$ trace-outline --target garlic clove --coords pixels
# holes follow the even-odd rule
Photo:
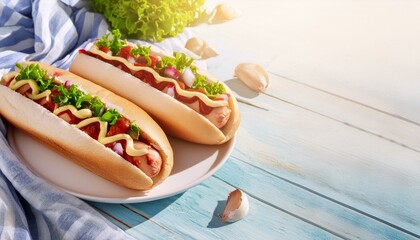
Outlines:
[[[257,92],[264,92],[268,89],[271,84],[271,81],[268,75],[268,74],[263,67],[257,64],[253,63],[240,63],[235,69],[235,76],[244,83],[251,89]]]
[[[219,54],[219,52],[211,46],[208,44],[206,42],[203,48],[203,52],[201,56],[202,59],[206,59],[218,56]]]
[[[193,38],[188,39],[185,45],[185,48],[191,51],[197,55],[200,56],[202,55],[203,48],[204,46],[204,42],[203,40],[196,37],[191,37]]]
[[[216,50],[205,41],[196,37],[191,37],[193,38],[188,39],[184,47],[198,56],[202,59],[205,59],[217,56],[220,54]]]
[[[239,11],[231,6],[225,3],[221,3],[214,8],[210,14],[208,21],[211,24],[216,24],[221,23],[232,20],[240,16],[241,15]]]
[[[223,215],[221,218],[222,221],[227,222],[234,222],[239,220],[245,216],[246,216],[249,210],[249,202],[247,197],[240,189],[236,189],[229,194],[225,207]]]

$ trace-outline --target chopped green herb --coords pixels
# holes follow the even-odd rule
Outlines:
[[[105,109],[105,104],[96,96],[92,98],[91,103],[91,107],[92,115],[96,117],[98,117],[102,115]]]
[[[101,39],[96,42],[96,45],[100,47],[106,47],[110,49],[113,55],[115,55],[120,51],[123,46],[127,44],[127,41],[125,40],[121,40],[121,34],[119,30],[117,29],[113,30],[112,29],[111,33],[108,33],[103,36],[102,37]]]
[[[131,54],[135,57],[141,56],[145,58],[147,62],[147,63],[149,67],[152,63],[152,59],[151,61],[150,54],[151,46],[143,46],[139,44],[137,44],[136,48],[134,48],[130,51],[130,55]]]
[[[103,115],[100,118],[101,121],[105,121],[109,123],[111,125],[115,125],[118,119],[122,117],[122,115],[115,109],[107,109]]]
[[[162,69],[168,66],[172,66],[176,68],[179,72],[182,72],[185,68],[190,66],[192,63],[194,59],[189,57],[185,54],[181,52],[174,52],[173,55],[173,57],[166,56],[162,57],[161,62],[161,67]]]
[[[85,108],[89,106],[90,106],[91,97],[90,94],[87,94],[80,90],[79,90],[77,86],[73,84],[68,88],[63,84],[58,84],[60,85],[55,85],[55,89],[60,93],[53,96],[53,100],[61,106],[69,105],[73,105],[74,106],[78,109]]]
[[[220,94],[221,94],[225,93],[225,89],[223,85],[219,82],[207,82],[207,80],[205,76],[201,75],[197,72],[197,68],[195,66],[191,66],[191,69],[194,74],[196,78],[192,86],[190,86],[194,89],[203,89],[208,97],[214,97]]]
[[[18,81],[21,80],[30,79],[35,80],[35,81],[40,88],[41,92],[42,92],[52,87],[51,84],[54,79],[55,78],[49,78],[47,75],[47,71],[40,68],[39,64],[30,64],[25,67],[24,67],[20,64],[16,63],[16,67],[20,69],[20,70],[19,74],[14,78]]]
[[[47,71],[40,68],[39,64],[31,64],[25,67],[19,64],[15,65],[22,71],[16,76],[16,80],[21,80],[30,79],[34,80],[38,83],[44,83],[43,86],[58,92],[53,95],[53,102],[58,103],[59,106],[71,105],[79,109],[90,109],[92,112],[92,116],[99,117],[101,121],[106,121],[111,125],[115,125],[118,119],[124,117],[115,109],[106,109],[105,105],[97,96],[93,97],[89,94],[86,93],[81,90],[74,84],[67,86],[63,83],[53,82],[54,78],[47,78]],[[139,139],[141,132],[140,127],[135,122],[131,122],[130,127],[127,133],[135,140]]]
[[[53,86],[60,94],[53,95],[53,101],[61,106],[69,105],[73,105],[78,109],[86,108],[91,110],[93,116],[99,117],[104,112],[105,106],[103,102],[97,97],[93,97],[89,94],[87,94],[80,90],[77,86],[73,84],[68,88],[63,84]]]
[[[140,128],[136,123],[132,122],[130,124],[129,134],[133,139],[138,140],[139,140],[140,134]]]

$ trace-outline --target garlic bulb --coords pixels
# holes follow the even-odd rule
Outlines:
[[[185,48],[189,50],[198,56],[202,59],[205,59],[217,56],[220,54],[216,50],[205,41],[201,39],[196,37],[191,37],[193,38],[188,39],[185,45]]]
[[[234,222],[239,220],[244,217],[248,213],[249,209],[249,202],[247,197],[240,189],[236,189],[229,194],[224,211],[223,215],[221,219],[222,221],[227,222]]]
[[[223,23],[224,22],[229,21],[236,18],[240,16],[240,12],[236,9],[229,5],[225,3],[221,3],[214,8],[210,14],[208,21],[211,24]]]
[[[257,92],[263,92],[267,90],[271,84],[271,81],[268,75],[268,74],[263,67],[257,64],[253,63],[240,63],[235,69],[235,76],[240,80],[246,84],[249,88]]]

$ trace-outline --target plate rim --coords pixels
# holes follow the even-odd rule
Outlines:
[[[37,139],[24,131],[8,123],[7,130],[7,140],[14,152],[18,157],[19,162],[29,169],[34,175],[53,187],[57,188],[71,195],[83,200],[96,202],[121,204],[128,203],[134,203],[149,202],[171,197],[184,192],[198,185],[216,173],[226,162],[229,158],[235,147],[237,139],[236,133],[229,141],[221,145],[229,144],[225,150],[225,154],[221,157],[217,164],[215,164],[217,159],[214,160],[210,168],[204,174],[190,182],[169,192],[150,197],[146,195],[142,196],[122,197],[123,198],[113,197],[102,197],[92,196],[77,192],[58,185],[52,181],[41,176],[33,167],[26,163],[26,159],[18,149],[15,135],[15,131],[19,131],[27,137],[28,137],[33,141],[38,141]],[[94,173],[89,173],[94,175]]]

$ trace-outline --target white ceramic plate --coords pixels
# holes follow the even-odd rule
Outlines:
[[[23,163],[31,169],[35,174],[44,179],[53,185],[73,195],[86,200],[111,203],[130,203],[151,201],[168,197],[181,193],[205,180],[218,170],[227,160],[235,145],[235,138],[225,144],[218,146],[211,146],[195,144],[172,138],[169,139],[172,145],[174,152],[174,166],[170,176],[164,182],[148,192],[137,191],[124,188],[95,175],[53,151],[18,129],[9,126],[8,138],[11,145],[20,156]]]

